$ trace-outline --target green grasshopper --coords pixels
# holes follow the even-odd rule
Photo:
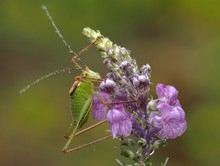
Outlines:
[[[98,38],[92,43],[90,45],[83,49],[77,54],[74,52],[64,39],[58,28],[56,26],[51,16],[46,7],[47,6],[42,6],[42,8],[46,13],[50,20],[55,30],[55,31],[62,40],[64,44],[68,47],[70,53],[74,54],[72,61],[76,68],[77,69],[82,71],[81,75],[75,77],[75,81],[69,91],[69,94],[71,98],[71,110],[73,119],[72,123],[64,136],[64,137],[69,139],[62,150],[65,154],[99,142],[111,137],[111,135],[106,136],[97,140],[80,146],[75,148],[69,149],[68,148],[70,144],[74,137],[95,127],[107,121],[105,120],[104,120],[77,133],[78,129],[79,129],[87,122],[90,111],[91,113],[93,99],[92,101],[92,95],[96,95],[100,100],[103,104],[113,104],[115,103],[110,103],[103,101],[101,97],[95,92],[94,87],[94,83],[97,82],[101,82],[102,80],[100,74],[91,70],[87,67],[86,66],[84,70],[76,61],[76,60],[80,60],[78,55],[80,55],[97,42]],[[48,78],[49,76],[57,74],[61,72],[64,72],[74,70],[71,68],[56,71],[48,74],[33,82],[20,91],[20,93],[23,93],[33,85],[37,83],[43,79]]]
[[[64,137],[69,139],[62,151],[65,153],[68,153],[75,150],[73,149],[67,150],[68,147],[72,140],[76,134],[77,130],[83,126],[86,122],[88,119],[89,113],[91,112],[92,106],[92,96],[93,94],[99,97],[94,90],[94,82],[99,82],[102,80],[100,74],[91,70],[87,67],[85,67],[85,69],[80,76],[75,77],[75,81],[70,89],[69,94],[71,97],[71,109],[72,113],[73,121],[66,133]],[[84,51],[80,51],[82,52],[72,58],[72,61],[80,70],[81,66],[75,62],[76,57],[82,53]],[[97,124],[107,121],[105,120],[100,123]],[[88,47],[84,49],[85,51]],[[93,45],[93,43],[90,45],[89,46]],[[105,102],[103,101],[103,103],[107,103]],[[94,125],[97,126],[97,125],[98,124]]]
[[[73,62],[78,70],[82,70],[82,74],[79,76],[75,76],[75,81],[69,91],[69,94],[71,98],[71,111],[73,119],[73,120],[69,128],[65,134],[64,137],[68,139],[67,143],[65,145],[62,150],[65,154],[88,146],[104,140],[111,137],[111,135],[106,136],[97,140],[68,150],[68,148],[70,144],[74,137],[83,133],[107,121],[105,120],[101,121],[85,129],[78,132],[77,131],[87,122],[90,111],[91,113],[93,99],[92,101],[92,95],[96,95],[100,100],[103,104],[113,104],[115,103],[105,102],[94,90],[94,83],[102,81],[100,74],[91,70],[87,67],[83,70],[81,66],[75,61],[79,55],[93,45],[93,43],[89,45],[89,46],[82,50],[72,58],[72,62]],[[38,79],[27,86],[21,90],[20,89],[20,93],[23,93],[33,85],[44,79],[57,74],[61,72],[64,72],[74,70],[71,68],[68,68],[60,70],[48,74]]]
[[[101,141],[111,137],[111,135],[102,138],[97,140],[69,150],[68,149],[69,146],[75,135],[78,135],[84,132],[105,122],[107,120],[104,120],[84,130],[77,134],[77,130],[80,128],[87,122],[90,111],[91,113],[93,99],[92,101],[92,95],[96,95],[103,103],[104,104],[109,104],[101,99],[101,98],[94,90],[94,83],[97,82],[101,82],[102,80],[100,74],[91,70],[86,66],[84,70],[76,61],[77,59],[80,60],[78,57],[85,51],[97,42],[98,38],[92,43],[90,45],[83,49],[77,54],[73,51],[64,39],[58,28],[56,26],[50,14],[44,5],[43,7],[42,5],[43,10],[44,10],[51,21],[52,24],[56,32],[62,40],[65,45],[69,48],[69,52],[74,54],[74,55],[72,59],[72,63],[75,64],[76,68],[80,70],[82,70],[82,74],[79,76],[75,77],[75,81],[69,91],[69,94],[71,98],[71,109],[73,120],[73,121],[69,128],[64,136],[64,137],[69,139],[62,150],[65,154],[74,151]]]

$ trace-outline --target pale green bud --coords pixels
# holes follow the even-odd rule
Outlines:
[[[168,141],[166,140],[156,140],[153,145],[154,148],[157,149],[164,147],[168,144]]]
[[[133,153],[131,150],[123,150],[122,152],[121,150],[121,155],[131,159],[134,159],[135,157],[134,151]]]

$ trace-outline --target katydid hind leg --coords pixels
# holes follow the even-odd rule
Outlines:
[[[74,128],[69,136],[69,138],[67,142],[64,147],[63,146],[62,152],[66,153],[69,146],[74,137],[79,125],[80,124],[75,125],[77,126],[71,125],[75,127]]]
[[[112,135],[108,135],[104,137],[103,137],[91,142],[84,144],[74,148],[69,149],[65,151],[65,154],[75,151],[79,150],[86,147],[90,146],[103,141],[107,140],[107,139],[112,137]]]
[[[80,97],[78,93],[78,92],[75,91],[71,97],[72,98],[71,102],[72,101],[73,117],[73,121],[72,126],[70,126],[69,130],[68,128],[67,135],[65,136],[69,137],[68,141],[67,142],[63,148],[62,150],[65,154],[67,151],[69,146],[75,135],[77,131],[87,120],[89,113],[91,109],[92,103],[92,97],[89,98],[85,100],[84,104],[82,105],[79,104],[80,98],[81,96],[84,100],[84,97],[80,95]]]
[[[90,130],[106,122],[108,120],[106,119],[103,120],[93,125],[81,130],[74,135],[77,136]],[[70,124],[70,126],[66,133],[65,133],[64,137],[68,139],[70,135],[74,128],[73,124]]]

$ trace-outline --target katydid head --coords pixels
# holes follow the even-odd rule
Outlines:
[[[101,80],[101,78],[100,74],[91,70],[87,67],[86,67],[82,74],[82,75],[85,79],[85,80],[93,82],[96,82]]]

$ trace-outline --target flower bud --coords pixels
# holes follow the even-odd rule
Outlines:
[[[120,50],[121,54],[125,55],[128,54],[128,50],[127,50],[123,47],[121,47]]]
[[[156,109],[157,111],[156,106],[158,102],[158,100],[151,100],[148,104],[147,106],[147,110],[152,111],[156,111]]]
[[[133,74],[134,73],[138,73],[139,72],[137,64],[135,59],[132,59],[131,63],[132,67]]]
[[[140,70],[141,74],[146,75],[144,76],[150,77],[151,75],[151,70],[152,72],[150,65],[148,64],[144,65],[143,65]]]
[[[94,41],[92,40],[96,40],[99,36],[100,38],[101,34],[100,31],[96,30],[98,31],[95,31],[88,27],[87,27],[85,28],[84,28],[82,33],[86,36],[89,37],[92,42]]]
[[[117,78],[115,74],[116,73],[110,72],[108,74],[107,72],[106,78],[113,79],[111,80],[116,80]]]
[[[128,158],[133,159],[135,156],[134,152],[133,152],[130,150],[122,150],[121,153],[121,155]]]
[[[131,64],[132,63],[130,63],[127,61],[123,61],[119,66],[120,70],[124,73],[126,74],[124,75],[130,75],[132,72],[132,68],[133,68]]]
[[[149,84],[149,78],[144,75],[134,75],[136,76],[132,77],[132,82],[135,88],[139,89],[140,90],[146,90],[148,88]]]
[[[135,165],[133,166],[146,166],[146,164],[144,163],[135,163]]]
[[[100,89],[106,92],[107,93],[111,93],[115,92],[116,84],[112,79],[108,78],[106,80],[102,81],[100,85]]]
[[[124,85],[131,86],[128,84],[130,84],[129,80],[126,76],[122,76],[121,80],[121,84]]]
[[[102,39],[101,37],[99,44],[97,46],[100,51],[105,51],[112,47],[113,44],[108,38],[104,37]]]
[[[141,75],[137,78],[139,79],[141,83],[144,83],[149,84],[149,78],[147,76]]]
[[[133,75],[131,78],[131,81],[133,85],[135,88],[138,87],[138,86],[140,82],[138,79],[138,76],[137,75]]]
[[[117,56],[117,58],[120,54],[120,49],[121,47],[116,45],[115,43],[113,46],[115,56]]]
[[[167,140],[156,140],[153,145],[154,149],[158,149],[166,146],[168,142]]]
[[[136,158],[139,159],[140,159],[142,155],[140,151],[138,150],[136,153]]]
[[[121,145],[126,146],[134,146],[135,144],[134,140],[129,138],[125,140],[123,140],[121,141]]]
[[[139,146],[145,147],[146,145],[146,140],[142,138],[137,142]]]
[[[114,50],[111,48],[112,49],[109,49],[105,52],[109,55],[110,55],[114,54]]]
[[[106,58],[103,62],[107,67],[110,71],[113,67],[112,62],[110,58]]]
[[[120,53],[123,60],[127,60],[130,61],[133,59],[130,57],[130,51],[124,48],[125,47],[120,47]]]

